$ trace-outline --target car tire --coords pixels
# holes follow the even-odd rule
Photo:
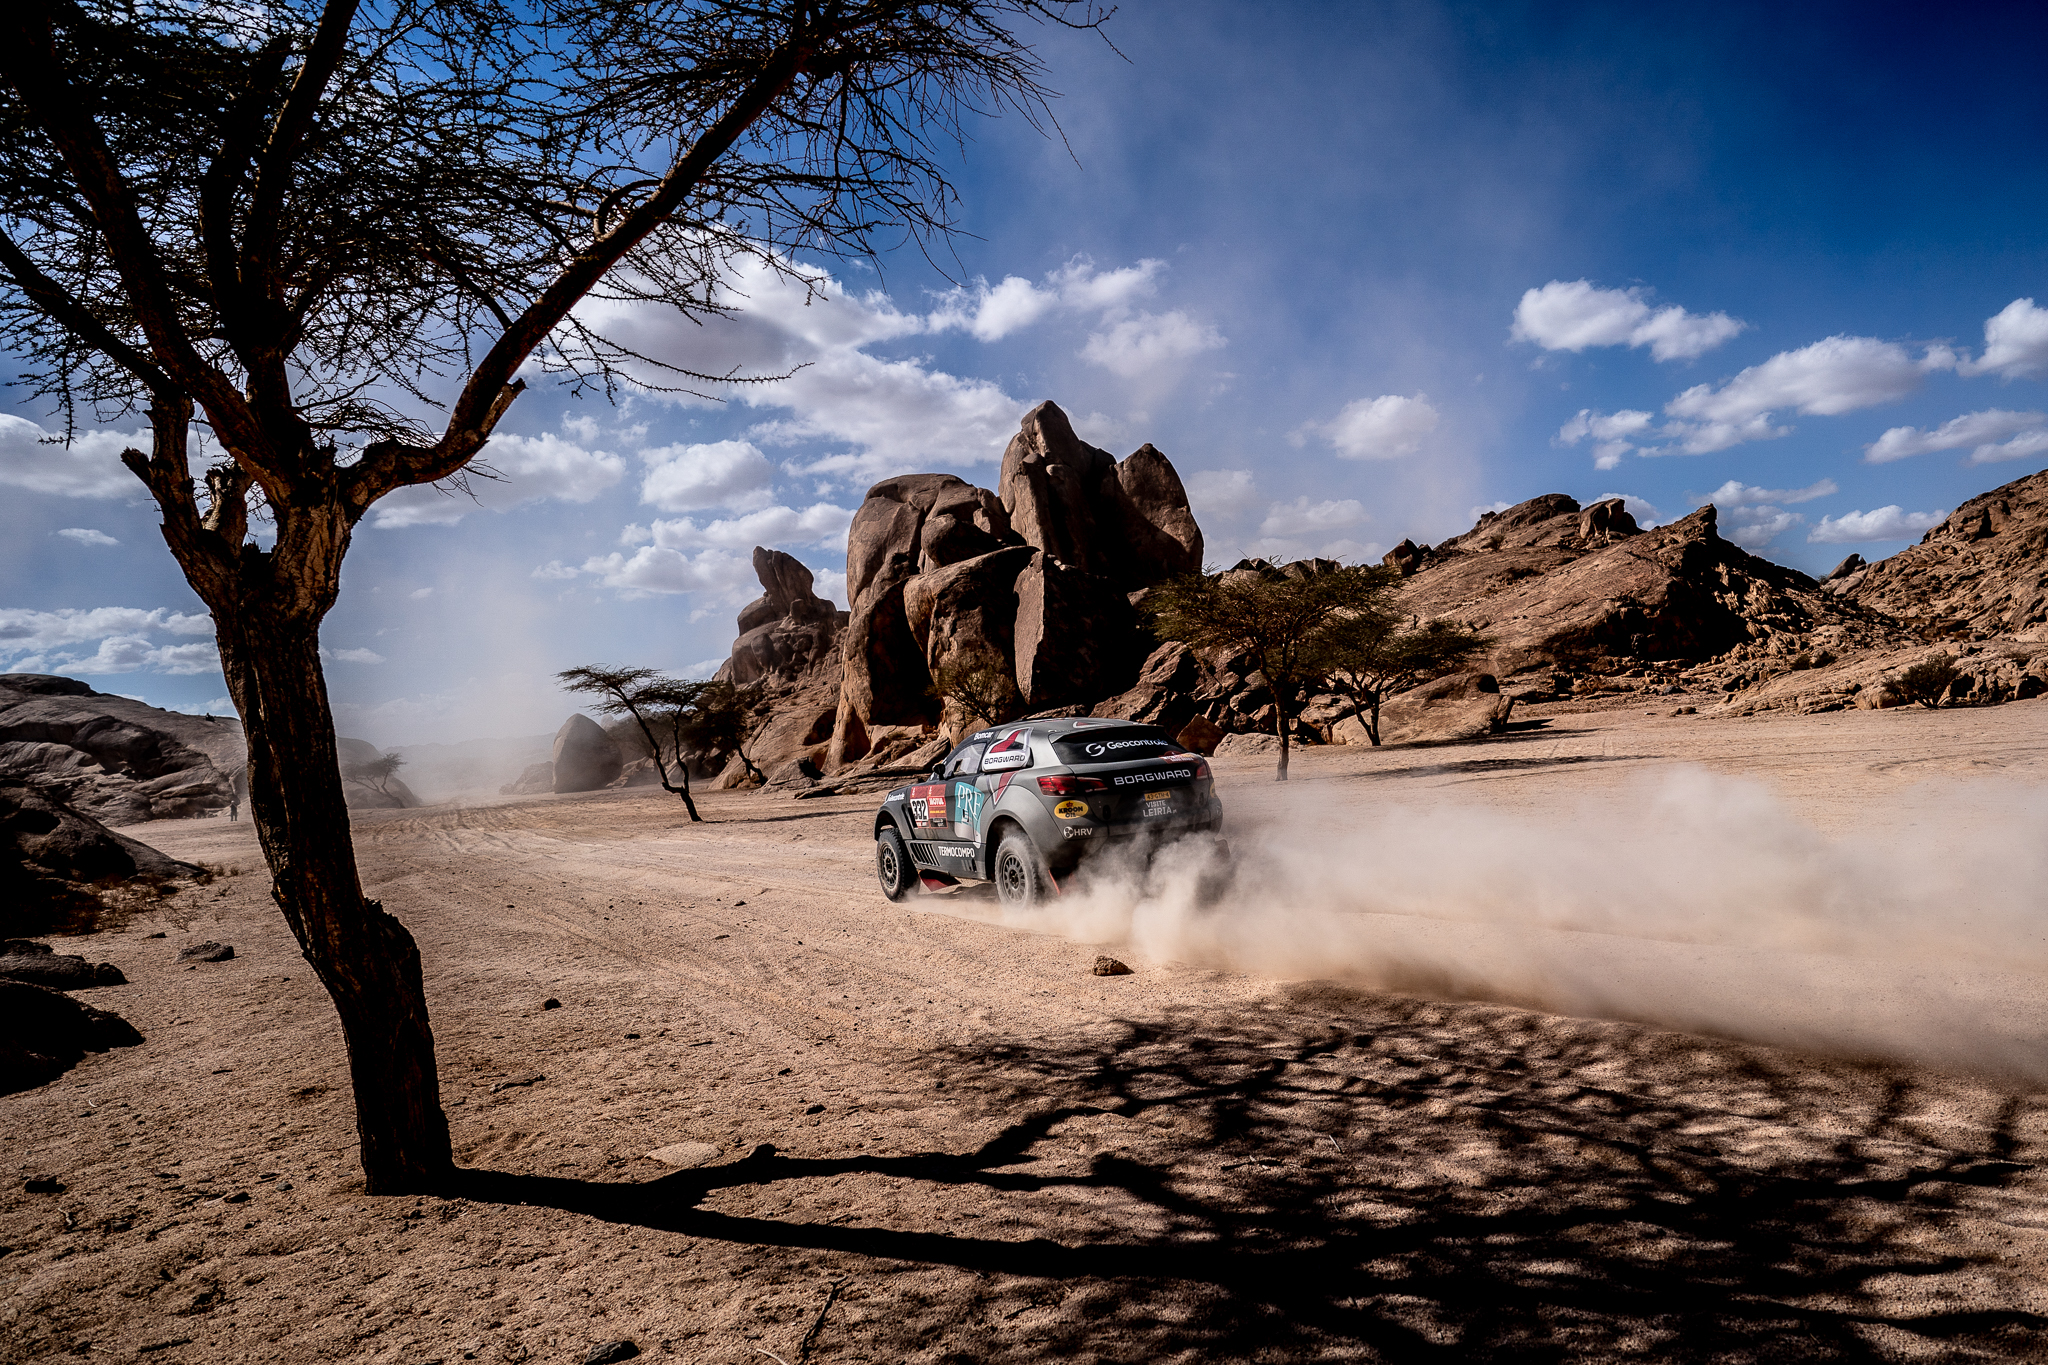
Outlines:
[[[998,900],[1005,909],[1028,910],[1039,908],[1057,892],[1047,862],[1028,835],[1021,829],[1013,827],[1006,830],[999,841],[992,870]]]
[[[900,834],[891,826],[883,829],[876,838],[876,872],[883,893],[888,900],[897,903],[907,898],[919,883],[918,874]]]

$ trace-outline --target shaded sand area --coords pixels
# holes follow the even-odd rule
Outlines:
[[[461,1178],[441,1199],[362,1196],[338,1028],[272,907],[248,826],[195,820],[128,830],[172,855],[242,868],[126,929],[67,945],[119,964],[133,984],[86,994],[136,1023],[148,1043],[94,1058],[43,1090],[0,1098],[0,1359],[580,1362],[597,1344],[629,1338],[648,1360],[870,1361],[2039,1359],[2048,1352],[2043,1151],[2048,1138],[2048,894],[2041,879],[2048,699],[1981,711],[1716,719],[1574,714],[1482,746],[1303,754],[1285,790],[1262,761],[1221,761],[1239,876],[1217,903],[1201,903],[1173,870],[1080,888],[1036,924],[1008,923],[983,894],[883,902],[869,872],[871,799],[709,794],[694,828],[670,797],[639,791],[366,814],[356,831],[366,882],[420,938]],[[175,950],[209,937],[235,945],[232,962],[181,968]],[[1132,976],[1091,976],[1101,951],[1131,963]],[[28,1195],[22,1178],[48,1172],[67,1188]]]

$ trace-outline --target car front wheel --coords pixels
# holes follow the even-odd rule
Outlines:
[[[1038,908],[1055,893],[1055,887],[1044,859],[1026,833],[1020,829],[1012,828],[1004,833],[999,843],[994,864],[994,880],[999,901],[1005,908],[1023,910]]]
[[[917,884],[917,874],[901,836],[892,826],[881,831],[876,840],[876,872],[883,893],[891,902],[899,902],[905,899]]]

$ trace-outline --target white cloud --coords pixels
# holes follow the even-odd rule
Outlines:
[[[758,586],[749,556],[740,556],[718,548],[706,548],[693,558],[676,549],[644,545],[629,557],[618,553],[588,559],[579,572],[598,576],[603,585],[633,594],[712,591],[729,593]]]
[[[139,636],[151,633],[212,636],[214,628],[210,617],[203,613],[176,613],[164,608],[148,610],[120,607],[47,611],[0,607],[0,655],[45,651],[67,645],[84,643],[110,636]]]
[[[716,658],[702,660],[685,665],[678,670],[676,676],[686,680],[703,680],[711,678],[728,660],[724,655]]]
[[[181,645],[159,646],[141,635],[114,635],[100,640],[96,651],[89,656],[63,655],[53,656],[41,666],[47,671],[67,675],[121,674],[147,670],[179,675],[209,673],[219,669],[218,650],[212,642]]]
[[[1221,516],[1238,509],[1255,493],[1254,475],[1248,470],[1199,470],[1186,475],[1183,481],[1192,506],[1199,513],[1212,507]]]
[[[1306,495],[1288,503],[1272,503],[1259,529],[1262,536],[1277,537],[1323,534],[1350,528],[1368,520],[1362,505],[1354,499],[1320,501],[1312,504]]]
[[[1512,504],[1504,500],[1488,504],[1471,507],[1468,514],[1475,523],[1485,514],[1505,512]]]
[[[165,705],[159,708],[177,713],[195,715],[208,715],[220,717],[232,717],[238,714],[231,698],[224,695],[206,701]]]
[[[433,587],[422,587],[409,593],[410,598],[416,600],[423,600],[433,595],[434,591]]]
[[[1836,518],[1824,517],[1808,536],[1809,543],[1845,544],[1912,539],[1944,521],[1947,511],[1908,513],[1896,504],[1866,512],[1853,511]]]
[[[1221,348],[1227,341],[1213,326],[1199,322],[1184,311],[1176,310],[1157,315],[1145,312],[1115,322],[1104,331],[1091,333],[1078,355],[1128,380],[1168,367],[1204,351]]]
[[[1420,452],[1427,437],[1436,430],[1441,416],[1422,393],[1409,397],[1389,395],[1357,400],[1344,407],[1333,421],[1325,424],[1308,423],[1296,433],[1313,432],[1322,436],[1344,458],[1379,460],[1400,458]]]
[[[1560,428],[1554,441],[1566,445],[1574,445],[1591,437],[1596,468],[1604,470],[1615,468],[1623,455],[1636,448],[1634,443],[1650,426],[1654,418],[1650,412],[1625,409],[1611,414],[1583,408]]]
[[[643,452],[641,457],[649,469],[641,490],[641,502],[668,511],[685,511],[721,507],[746,510],[768,503],[775,470],[762,452],[752,442],[727,440],[708,444],[668,445]]]
[[[618,482],[625,472],[625,461],[612,452],[590,450],[550,433],[531,438],[514,435],[493,436],[481,453],[480,460],[504,477],[493,479],[473,471],[468,479],[472,496],[430,484],[402,488],[381,500],[373,507],[374,527],[388,529],[424,525],[453,525],[477,507],[500,512],[545,498],[584,504]]]
[[[1742,507],[1754,507],[1769,504],[1797,504],[1836,494],[1840,489],[1833,480],[1825,478],[1804,488],[1772,490],[1744,484],[1731,479],[1707,495],[1688,494],[1688,499],[1696,504],[1712,503],[1724,511]]]
[[[1971,453],[1970,464],[1982,464],[2040,456],[2048,453],[2048,428],[2023,433],[2003,443],[1980,446]]]
[[[98,530],[87,528],[63,528],[54,534],[73,540],[83,546],[115,546],[120,543],[117,539]]]
[[[580,571],[574,567],[565,565],[558,560],[552,560],[532,570],[530,577],[542,580],[568,580],[576,578]]]
[[[1740,333],[1748,325],[1723,313],[1695,314],[1673,305],[1654,310],[1644,300],[1645,289],[1600,289],[1584,279],[1570,282],[1554,280],[1544,286],[1527,290],[1518,304],[1511,333],[1513,340],[1533,342],[1546,350],[1567,350],[1576,353],[1595,346],[1650,347],[1654,360],[1694,359]]]
[[[380,664],[387,661],[384,657],[366,648],[335,649],[323,646],[320,652],[323,658],[332,661],[360,664]]]
[[[2035,411],[2022,412],[1993,409],[1961,415],[1930,431],[1908,426],[1890,428],[1864,450],[1866,462],[1883,463],[1928,453],[1975,446],[1979,453],[1972,462],[1989,462],[1980,452],[2005,439],[2048,423],[2048,415]],[[1988,459],[2013,458],[2018,456],[1993,456]]]
[[[1378,561],[1385,553],[1385,548],[1374,541],[1364,543],[1348,538],[1320,541],[1296,537],[1260,537],[1246,543],[1243,548],[1246,556],[1262,558],[1282,564],[1312,557],[1331,559],[1351,563]]]
[[[812,546],[844,551],[846,536],[854,510],[820,502],[802,510],[782,506],[770,507],[738,517],[713,521],[700,527],[692,519],[656,520],[648,530],[648,538],[656,548],[686,551],[708,547],[749,551],[756,545],[785,549],[798,546]]]
[[[2048,309],[2036,307],[2032,297],[2015,300],[1985,323],[1985,350],[1981,359],[1960,361],[1957,368],[1961,374],[1968,376],[1992,373],[2007,379],[2048,375]]]
[[[1758,551],[1770,544],[1777,536],[1796,526],[1805,524],[1805,517],[1773,505],[1761,504],[1736,507],[1728,516],[1721,518],[1718,529],[1722,537],[1750,551]]]
[[[814,569],[814,591],[817,595],[830,601],[843,608],[849,606],[847,595],[847,576],[844,572],[827,569]]]
[[[961,328],[985,343],[995,341],[1032,324],[1056,310],[1098,310],[1108,315],[1127,309],[1136,298],[1152,295],[1166,263],[1156,259],[1143,259],[1134,266],[1107,272],[1097,271],[1091,259],[1078,256],[1048,275],[1042,287],[1020,276],[1008,276],[992,287],[984,279],[940,296],[939,305],[926,319],[927,329],[936,332]]]
[[[125,448],[151,449],[151,435],[146,429],[126,434],[115,431],[80,431],[68,446],[62,444],[62,432],[53,432],[18,416],[0,414],[0,484],[40,493],[89,498],[122,498],[143,496],[142,484],[120,463],[119,454]]]
[[[1747,441],[1777,438],[1791,429],[1772,425],[1772,414],[1786,408],[1808,415],[1832,416],[1901,399],[1919,387],[1926,372],[1954,365],[1954,356],[1944,348],[1931,348],[1916,362],[1901,345],[1872,338],[1834,336],[1795,351],[1782,352],[1757,366],[1746,368],[1718,389],[1706,384],[1690,387],[1666,404],[1665,412],[1677,420],[1659,433],[1678,440],[1685,453],[1708,453]]]

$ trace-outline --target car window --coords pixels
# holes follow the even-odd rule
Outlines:
[[[964,745],[953,753],[946,763],[941,775],[946,778],[978,775],[985,746],[981,742]]]
[[[1082,730],[1055,738],[1053,746],[1058,759],[1065,764],[1096,764],[1138,760],[1180,752],[1181,745],[1154,727],[1133,725]]]

